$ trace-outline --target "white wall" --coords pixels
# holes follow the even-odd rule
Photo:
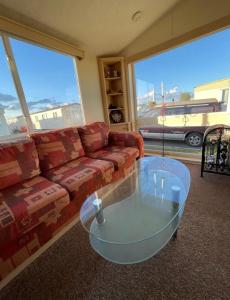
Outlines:
[[[134,55],[152,48],[170,40],[181,35],[203,26],[230,14],[230,0],[182,0],[169,12],[161,18],[122,51],[121,54],[127,57]]]
[[[77,62],[78,70],[78,75],[80,88],[81,92],[83,109],[85,114],[85,119],[86,123],[97,121],[104,121],[102,101],[100,89],[100,85],[98,68],[96,55],[91,54],[89,51],[85,51],[85,58]]]

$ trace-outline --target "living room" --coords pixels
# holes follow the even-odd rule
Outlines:
[[[178,0],[76,1],[0,0],[0,82],[0,205],[0,299],[229,299],[229,224],[230,122],[228,35],[230,23],[230,4],[228,0]]]

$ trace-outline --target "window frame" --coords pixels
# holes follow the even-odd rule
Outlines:
[[[64,52],[59,51],[55,49],[51,49],[49,46],[45,47],[44,45],[16,36],[0,31],[0,36],[2,39],[5,53],[10,71],[16,91],[21,108],[22,112],[22,116],[26,119],[25,120],[27,127],[27,132],[23,133],[20,133],[8,136],[0,136],[0,142],[16,140],[14,139],[18,138],[22,138],[28,136],[33,133],[38,131],[33,125],[31,114],[28,107],[24,91],[21,81],[16,62],[13,53],[11,44],[9,39],[11,38],[42,48],[67,56],[72,59],[74,74],[74,79],[77,86],[77,89],[79,93],[81,112],[82,116],[83,124],[85,123],[85,118],[84,107],[82,101],[82,97],[79,80],[78,71],[78,59],[76,56],[72,56]]]

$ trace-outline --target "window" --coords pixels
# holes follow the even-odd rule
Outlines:
[[[83,115],[77,77],[73,57],[52,51],[8,36],[0,32],[0,133],[0,138],[5,139],[16,135],[25,135],[29,131],[44,129],[62,128],[77,125],[83,124]],[[71,118],[66,117],[70,114],[72,110]]]
[[[165,112],[165,115],[181,115],[185,114],[186,108],[181,108],[177,107],[179,108],[167,108]]]
[[[221,31],[184,45],[169,50],[162,53],[137,62],[133,65],[134,69],[136,88],[134,94],[136,94],[136,106],[134,110],[136,114],[137,127],[144,137],[145,145],[145,150],[157,153],[164,151],[168,155],[177,155],[199,160],[201,157],[201,148],[203,140],[203,134],[208,126],[219,124],[223,124],[230,125],[230,103],[229,99],[230,79],[230,54],[228,50],[230,46],[230,29],[226,29]],[[165,126],[165,134],[161,135],[157,134],[162,126]],[[164,136],[164,148],[162,141]],[[159,108],[161,112],[159,116]]]
[[[202,113],[214,112],[215,111],[215,107],[211,105],[206,105],[208,106],[194,106],[190,108],[190,112],[191,114]]]
[[[77,82],[76,74],[72,57],[62,54],[12,38],[10,38],[10,41],[23,89],[30,114],[33,114],[32,121],[35,129],[47,129],[67,127],[68,126],[82,124],[83,122],[80,100],[80,94]],[[64,107],[67,111],[72,109],[73,105],[78,106],[79,108],[79,115],[75,118],[67,119],[62,113],[58,119],[57,117],[57,112],[52,111],[55,108]],[[42,117],[38,122],[36,115],[42,111]],[[34,117],[37,122],[34,122]]]
[[[6,55],[4,48],[3,42],[0,36],[0,138],[12,135],[23,133],[27,131],[26,123],[24,117],[22,116],[22,112],[13,81],[7,62]]]

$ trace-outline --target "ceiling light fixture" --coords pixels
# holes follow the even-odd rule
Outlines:
[[[136,11],[132,16],[131,18],[132,22],[136,22],[139,21],[142,16],[142,12],[140,11]]]

